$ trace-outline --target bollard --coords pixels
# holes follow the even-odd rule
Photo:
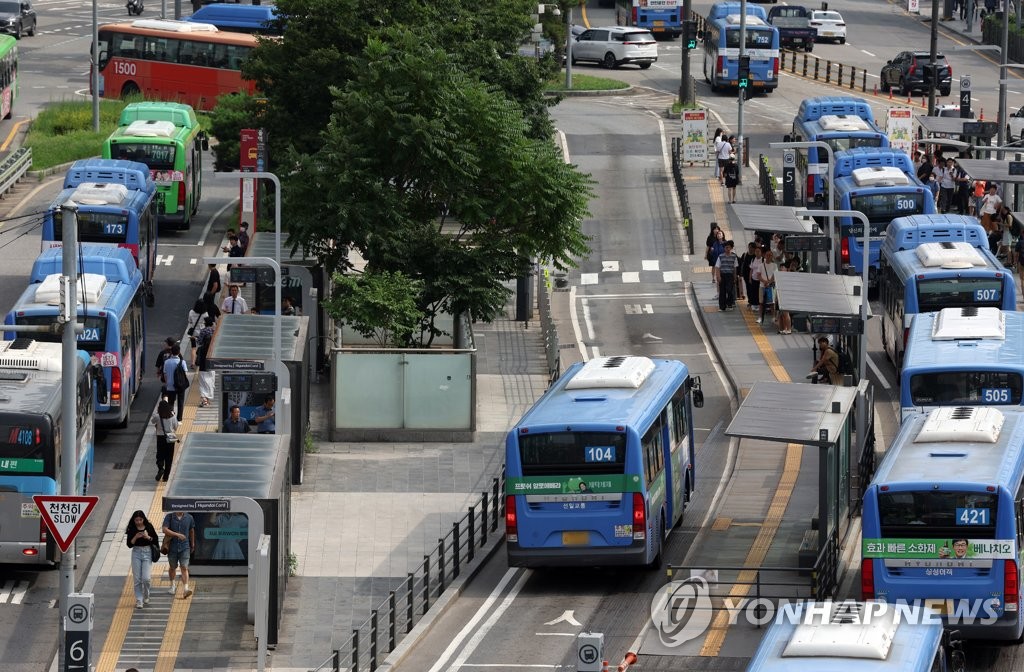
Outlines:
[[[820,59],[815,59],[814,64],[814,79],[817,80],[819,76],[819,67]]]
[[[842,87],[843,79],[843,70],[844,66],[840,63],[841,64],[837,64],[838,69],[837,76],[837,85]]]
[[[878,88],[876,84],[873,89],[873,95],[877,96],[878,92]]]
[[[867,71],[866,69],[862,69],[862,92],[866,92],[866,81]],[[875,88],[876,90],[876,95],[877,93],[877,84]]]
[[[851,66],[850,80],[850,84],[849,88],[854,91],[856,87],[856,66]]]
[[[890,85],[889,92],[889,100],[892,100],[893,98],[893,91],[891,86]]]
[[[825,82],[830,84],[831,78],[831,70],[832,64],[830,60],[826,60],[826,69]]]
[[[807,76],[807,65],[808,57],[806,53],[803,54],[803,59],[802,76],[805,77]]]

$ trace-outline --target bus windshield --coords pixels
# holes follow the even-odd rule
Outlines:
[[[116,143],[117,155],[111,158],[123,159],[145,163],[151,170],[172,170],[175,166],[175,148],[173,144],[136,143],[120,141]]]
[[[872,148],[881,147],[883,141],[880,136],[870,136],[868,137],[820,137],[819,139],[829,144],[834,152],[857,148],[866,147]]]
[[[52,473],[54,465],[46,463],[48,455],[52,453],[48,448],[44,439],[49,434],[35,422],[17,422],[13,423],[9,421],[0,425],[0,475],[42,475]]]
[[[938,371],[910,375],[911,401],[916,406],[953,406],[961,404],[973,405],[980,404],[999,404],[1020,405],[1024,388],[1021,373],[1005,371]]]
[[[855,195],[851,195],[850,202],[850,209],[862,212],[872,224],[883,224],[887,226],[891,220],[897,217],[924,213],[924,193],[916,192],[881,192]]]
[[[752,30],[749,26],[746,31],[746,48],[755,49],[771,49],[773,46],[773,31],[761,28]],[[738,26],[734,28],[729,28],[726,32],[726,48],[740,48],[740,30]]]
[[[882,538],[893,539],[968,537],[986,539],[995,538],[995,526],[998,498],[996,493],[943,491],[928,490],[920,491],[882,492],[877,496]]]
[[[951,277],[935,279],[923,279],[918,282],[918,304],[920,313],[938,311],[946,307],[966,306],[977,307],[1001,307],[1002,293],[1002,279],[993,277]]]
[[[626,437],[625,433],[597,432],[556,432],[532,435],[519,435],[519,440],[523,476],[571,475],[582,474],[625,474]]]
[[[126,214],[114,213],[98,213],[79,210],[77,214],[78,229],[80,242],[114,243],[125,242],[128,230],[128,218]],[[53,214],[54,225],[53,240],[62,240],[63,227],[62,216],[62,210],[55,210]]]
[[[90,352],[102,352],[106,350],[107,317],[87,316],[84,319],[84,332],[77,334],[78,348]],[[56,314],[52,315],[17,316],[16,323],[20,325],[52,325],[56,319]],[[61,334],[52,334],[44,332],[33,333],[34,340],[60,343],[62,338]],[[80,316],[78,321],[82,322],[83,318]]]

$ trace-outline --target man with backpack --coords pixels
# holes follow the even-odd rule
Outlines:
[[[176,399],[177,417],[178,422],[182,421],[185,397],[189,383],[186,366],[181,355],[180,345],[176,342],[171,348],[171,352],[163,363],[163,370],[165,382],[164,398],[170,403],[174,404]]]
[[[843,385],[843,374],[838,351],[831,347],[828,337],[822,336],[817,339],[819,358],[815,363],[812,372],[806,376],[814,383],[827,380],[833,385]]]

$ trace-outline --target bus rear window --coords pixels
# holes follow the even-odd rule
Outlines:
[[[556,432],[539,434],[519,435],[518,439],[523,476],[571,475],[584,474],[625,474],[626,435],[622,433],[602,432]]]
[[[80,209],[77,214],[77,219],[80,242],[112,243],[125,241],[128,229],[127,216],[119,213],[103,213],[87,212]],[[54,240],[62,240],[63,231],[62,210],[55,210],[53,214],[54,224]]]
[[[48,433],[37,421],[20,423],[9,421],[0,425],[0,476],[21,475],[42,475],[52,472],[52,464],[47,465],[47,459],[51,452],[49,448]]]
[[[852,194],[850,200],[850,207],[863,213],[872,224],[883,224],[887,226],[890,221],[897,217],[924,213],[924,192],[888,192],[861,194]],[[883,235],[884,229],[877,234],[873,229],[870,235]]]
[[[918,312],[934,312],[949,307],[1002,307],[1002,279],[995,277],[948,277],[950,278],[925,279],[918,281]]]
[[[881,137],[877,136],[870,136],[868,137],[827,137],[821,139],[830,145],[835,152],[862,147],[873,148],[881,147],[882,141]]]
[[[170,170],[174,168],[175,154],[175,147],[170,144],[136,143],[125,142],[112,143],[111,152],[112,158],[136,161],[146,164],[150,170]]]
[[[941,491],[918,491],[881,492],[877,495],[882,538],[995,538],[995,525],[997,510],[997,493],[976,492]]]
[[[773,33],[771,30],[759,29],[751,29],[749,26],[746,31],[746,47],[754,49],[771,49],[773,46]],[[738,26],[730,27],[726,32],[726,48],[739,48],[740,44],[740,30]]]
[[[1020,405],[1022,398],[1022,377],[1020,373],[1005,371],[944,371],[939,372],[915,374],[910,377],[911,402],[916,406],[944,406],[967,405]]]

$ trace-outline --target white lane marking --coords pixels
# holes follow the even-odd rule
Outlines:
[[[210,217],[198,241],[195,245],[200,246],[204,245],[215,221],[229,208],[234,207],[240,199],[234,198],[227,203]]]
[[[588,301],[605,300],[614,300],[640,298],[659,298],[676,297],[684,295],[684,292],[657,293],[643,292],[637,293],[601,294],[586,297]]]
[[[175,255],[167,255],[157,254],[155,264],[158,265],[164,265],[171,266]]]
[[[521,570],[510,567],[477,611],[453,640],[442,654],[438,661],[430,668],[429,672],[440,672],[445,661],[450,658],[495,602],[510,581]],[[519,582],[531,574],[531,570],[525,570]]]
[[[460,654],[453,662],[449,670],[458,670],[474,652],[515,599],[524,586],[530,576],[530,572],[526,570],[499,605],[471,638]]]
[[[623,272],[622,275],[622,283],[639,283],[640,281],[639,272]]]
[[[599,275],[598,273],[581,273],[580,278],[580,285],[588,285],[597,284]]]
[[[620,261],[611,260],[609,261],[602,261],[602,272],[618,272],[620,267]]]
[[[11,598],[11,604],[21,604],[29,589],[29,581],[18,581],[12,593]]]
[[[583,343],[582,334],[576,309],[576,295],[577,289],[574,284],[570,289],[570,316],[572,326],[578,349],[584,362],[588,361],[586,349]]]
[[[598,346],[592,346],[592,357],[595,359],[602,357]]]
[[[861,52],[873,58],[877,56],[875,54],[863,49],[860,49]]]
[[[588,302],[588,297],[581,298],[582,310],[584,321],[587,331],[587,338],[591,341],[595,339],[595,333],[593,323],[591,319],[589,303]]]
[[[869,356],[867,360],[867,364],[871,369],[878,379],[881,386],[886,390],[890,390],[891,386],[886,379],[886,378],[875,363],[873,357]]]
[[[198,261],[198,259],[196,258],[191,258],[190,260],[190,264],[192,265],[196,265]]]
[[[642,270],[649,271],[660,271],[660,261],[656,259],[652,260],[642,260]]]
[[[664,271],[663,274],[663,281],[667,283],[668,282],[681,282],[682,280],[681,271]]]
[[[554,636],[571,637],[575,637],[578,635],[575,633],[549,633],[537,632],[534,636]]]

